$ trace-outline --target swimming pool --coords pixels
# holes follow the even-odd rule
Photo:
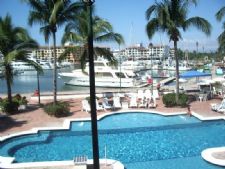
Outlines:
[[[196,118],[183,115],[165,117],[160,115],[146,113],[134,112],[130,113],[117,114],[105,117],[98,122],[99,128],[99,144],[100,158],[104,158],[105,150],[105,146],[107,149],[107,158],[109,158],[121,161],[127,169],[146,169],[150,168],[161,169],[171,169],[171,165],[173,169],[195,169],[204,168],[208,169],[221,168],[218,166],[209,164],[202,159],[200,155],[202,150],[212,147],[225,146],[225,125],[224,121],[212,121],[202,122]],[[0,156],[8,156],[15,157],[17,162],[55,161],[70,160],[75,156],[82,155],[86,155],[92,159],[92,150],[90,126],[90,121],[82,122],[75,122],[71,123],[70,130],[46,131],[41,131],[36,134],[12,138],[0,143]]]

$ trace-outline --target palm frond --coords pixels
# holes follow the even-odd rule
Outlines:
[[[45,41],[47,43],[48,43],[51,35],[51,30],[49,25],[45,26],[40,28],[40,32],[44,35]]]
[[[221,8],[216,14],[216,19],[219,21],[223,20],[222,19],[225,15],[225,6]]]
[[[58,61],[60,62],[66,59],[69,54],[73,54],[74,55],[78,49],[78,47],[74,46],[70,47],[67,47],[63,53],[59,56]]]
[[[56,25],[57,21],[57,15],[58,15],[60,10],[62,7],[64,2],[60,0],[57,0],[54,4],[54,6],[50,15],[49,20],[49,24],[52,25]]]
[[[124,42],[122,35],[121,35],[117,33],[110,32],[99,36],[94,39],[94,41],[99,42],[115,42],[119,44],[125,43]]]
[[[109,50],[105,48],[95,47],[94,50],[95,56],[102,56],[110,62],[110,64],[116,66],[118,63],[116,59],[115,59],[113,55],[110,51],[111,50]]]
[[[29,40],[29,41],[22,42],[16,45],[15,44],[15,49],[20,50],[20,49],[25,50],[37,49],[39,46],[37,42],[33,40]]]
[[[224,31],[219,35],[218,39],[219,45],[224,43],[225,41],[225,31]]]
[[[200,17],[192,17],[185,21],[184,26],[184,30],[187,30],[185,29],[191,26],[193,26],[197,28],[203,32],[208,36],[211,34],[211,27],[212,27],[210,23],[205,19]]]
[[[156,5],[153,5],[151,6],[146,10],[145,15],[147,20],[149,20],[150,19],[152,14],[154,11],[156,7]]]
[[[151,39],[152,37],[155,33],[156,32],[160,29],[159,26],[158,19],[156,18],[151,19],[147,24],[146,27],[146,31],[149,38]]]
[[[78,43],[83,42],[83,37],[79,36],[79,34],[75,34],[74,32],[67,32],[69,33],[65,32],[63,35],[61,42],[63,44],[67,43],[65,42],[69,42]]]

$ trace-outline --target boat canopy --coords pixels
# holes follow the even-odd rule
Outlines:
[[[185,72],[181,74],[180,73],[180,78],[185,78],[200,77],[211,76],[211,73],[206,73],[193,70]]]

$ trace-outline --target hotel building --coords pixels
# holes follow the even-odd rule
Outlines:
[[[170,50],[170,47],[166,45],[164,46],[158,45],[160,46],[153,46],[151,43],[146,49],[142,44],[138,44],[130,47],[128,47],[122,50],[113,52],[115,57],[123,56],[123,59],[130,60],[152,60],[150,59],[157,60],[164,60],[169,58],[170,57],[174,57],[174,49],[172,53]]]

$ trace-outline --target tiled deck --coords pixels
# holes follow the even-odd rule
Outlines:
[[[42,127],[62,127],[65,119],[70,119],[79,118],[90,117],[90,114],[81,111],[81,102],[82,98],[74,98],[72,99],[62,100],[70,103],[70,107],[71,115],[68,117],[62,118],[58,118],[52,117],[46,114],[43,109],[38,107],[36,102],[31,100],[29,103],[28,110],[20,113],[16,115],[1,117],[0,113],[0,136],[7,136],[7,135],[23,131],[29,130],[33,128]],[[213,103],[218,103],[222,100],[218,98],[219,99],[215,99],[201,102],[197,101],[191,103],[191,110],[195,115],[205,119],[210,118],[221,118],[225,119],[225,115],[217,112],[211,111],[210,104]],[[166,113],[170,114],[180,112],[187,112],[187,108],[168,108],[164,107],[161,97],[157,102],[157,108],[153,109],[148,109],[154,111]],[[223,153],[221,156],[221,152],[214,152],[213,154],[214,158],[222,160],[225,159]],[[97,114],[102,115],[110,112],[102,111]],[[75,166],[64,166],[64,168],[72,168]],[[125,111],[133,109],[129,108],[128,109],[124,109]],[[48,101],[42,101],[42,103],[46,103]],[[143,109],[144,111],[149,110],[147,109]],[[118,111],[124,111],[121,109]],[[105,166],[100,167],[104,168]],[[140,110],[142,109],[137,108]],[[48,168],[50,167],[45,167]]]

